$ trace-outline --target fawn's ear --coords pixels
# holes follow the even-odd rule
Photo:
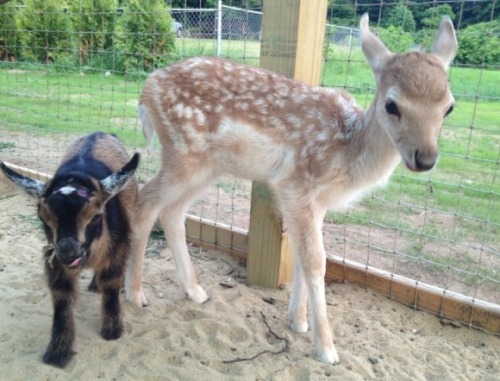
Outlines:
[[[458,46],[455,31],[451,20],[449,16],[443,16],[436,38],[433,44],[431,52],[435,55],[439,57],[443,63],[446,69],[448,69],[453,59],[455,58]]]
[[[378,37],[369,30],[369,17],[367,12],[361,17],[360,26],[360,30],[361,46],[364,56],[371,67],[377,79],[379,74],[392,54]]]

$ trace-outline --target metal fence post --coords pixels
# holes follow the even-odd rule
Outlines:
[[[219,57],[221,56],[222,35],[222,0],[218,0],[217,9],[217,30],[216,51],[216,56]]]

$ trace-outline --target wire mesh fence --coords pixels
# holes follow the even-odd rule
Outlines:
[[[361,13],[369,11],[372,25],[391,50],[427,49],[445,4],[452,10],[461,48],[471,50],[469,58],[458,57],[450,72],[451,89],[456,99],[455,112],[446,120],[439,137],[441,157],[437,167],[429,173],[418,175],[399,168],[385,188],[376,191],[345,212],[329,212],[325,221],[324,239],[328,254],[411,278],[417,283],[423,282],[500,306],[500,186],[498,181],[500,161],[500,134],[498,110],[500,99],[500,72],[498,10],[495,2],[461,0],[441,2],[372,2],[365,6],[349,0],[330,3],[325,40],[322,85],[345,88],[354,94],[361,105],[368,106],[376,90],[373,77],[360,51],[357,24]],[[216,55],[256,65],[259,61],[262,20],[261,13],[228,5],[212,9],[190,8],[161,8],[171,17],[161,41],[172,48],[164,51],[153,43],[157,52],[145,51],[128,44],[136,37],[161,40],[156,28],[150,34],[126,29],[125,17],[135,21],[148,14],[154,27],[160,28],[157,11],[127,8],[109,0],[110,9],[87,10],[80,1],[64,6],[62,2],[12,1],[0,6],[0,159],[50,174],[57,165],[68,142],[76,136],[91,131],[100,130],[117,134],[132,151],[141,151],[143,158],[139,177],[142,182],[150,178],[158,166],[158,146],[147,150],[136,115],[138,99],[148,68],[173,62],[189,56]],[[248,230],[251,186],[249,181],[223,177],[189,213],[237,229]],[[481,7],[483,18],[471,20],[469,13],[477,11]],[[85,28],[84,18],[95,20],[90,31]],[[427,15],[412,21],[415,14]],[[480,41],[471,48],[471,41]]]

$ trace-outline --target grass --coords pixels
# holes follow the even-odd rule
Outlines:
[[[45,134],[49,132],[59,133],[78,134],[99,130],[116,133],[127,143],[131,143],[136,140],[136,110],[138,95],[140,91],[141,83],[129,81],[122,76],[105,76],[101,73],[81,75],[76,73],[56,73],[37,71],[26,71],[13,73],[6,70],[0,70],[0,108],[2,115],[1,124],[17,131],[27,131],[37,134]]]
[[[0,150],[12,148],[16,147],[15,146],[15,144],[10,142],[1,142],[0,140]]]
[[[224,40],[221,43],[221,57],[228,58],[240,62],[244,62],[248,64],[258,65],[260,60],[260,41],[250,41]],[[183,38],[176,40],[177,55],[181,57],[206,56],[216,56],[216,41],[209,39],[201,39]]]

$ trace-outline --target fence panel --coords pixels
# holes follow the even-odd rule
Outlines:
[[[483,30],[462,24],[464,13],[456,13],[454,19],[460,42],[482,36],[473,62],[463,63],[457,61],[450,70],[451,89],[456,99],[455,111],[446,121],[439,135],[441,157],[437,167],[429,173],[417,175],[399,167],[385,188],[377,190],[346,212],[329,212],[325,221],[324,236],[328,254],[337,256],[342,261],[352,261],[412,279],[416,288],[423,282],[442,288],[445,292],[459,292],[472,300],[481,299],[498,306],[500,301],[500,186],[498,181],[500,162],[500,130],[497,110],[500,101],[499,64],[491,55],[500,38],[498,28],[494,25]],[[11,3],[0,5],[0,148],[0,159],[43,172],[52,173],[70,139],[85,132],[100,130],[117,134],[130,149],[142,152],[143,161],[139,175],[142,181],[149,179],[158,166],[158,144],[149,150],[145,145],[136,116],[138,98],[146,73],[126,71],[120,64],[123,51],[103,47],[88,51],[94,60],[82,61],[80,48],[74,42],[83,30],[69,30],[59,26],[41,25],[36,30],[20,29],[8,21],[17,18],[23,11],[32,16],[37,12]],[[425,48],[436,28],[424,28],[406,31],[410,11],[428,12],[431,24],[441,8],[434,2],[426,4],[405,2],[401,22],[395,26],[386,25],[398,4],[383,2],[365,6],[330,6],[325,44],[322,85],[344,88],[352,92],[361,105],[368,106],[373,97],[375,88],[373,77],[360,52],[357,25],[361,11],[369,11],[372,16],[371,24],[394,51]],[[221,16],[216,9],[172,9],[173,24],[171,32],[175,37],[175,49],[161,57],[166,64],[191,56],[218,54],[229,59],[259,65],[261,16],[258,12],[222,6]],[[190,213],[238,231],[248,229],[251,182],[224,177],[191,209]],[[73,43],[45,47],[51,58],[42,63],[23,54],[26,38],[40,32],[47,36],[68,35]],[[490,2],[449,1],[451,5],[464,3],[461,12],[467,12],[470,6],[488,6]],[[47,13],[61,17],[71,17],[73,10],[58,8]],[[108,19],[118,22],[126,10],[114,10]],[[110,32],[104,20],[94,31]],[[493,7],[488,21],[495,22],[498,11]],[[346,12],[347,25],[334,24]],[[141,52],[132,52],[141,58]]]

